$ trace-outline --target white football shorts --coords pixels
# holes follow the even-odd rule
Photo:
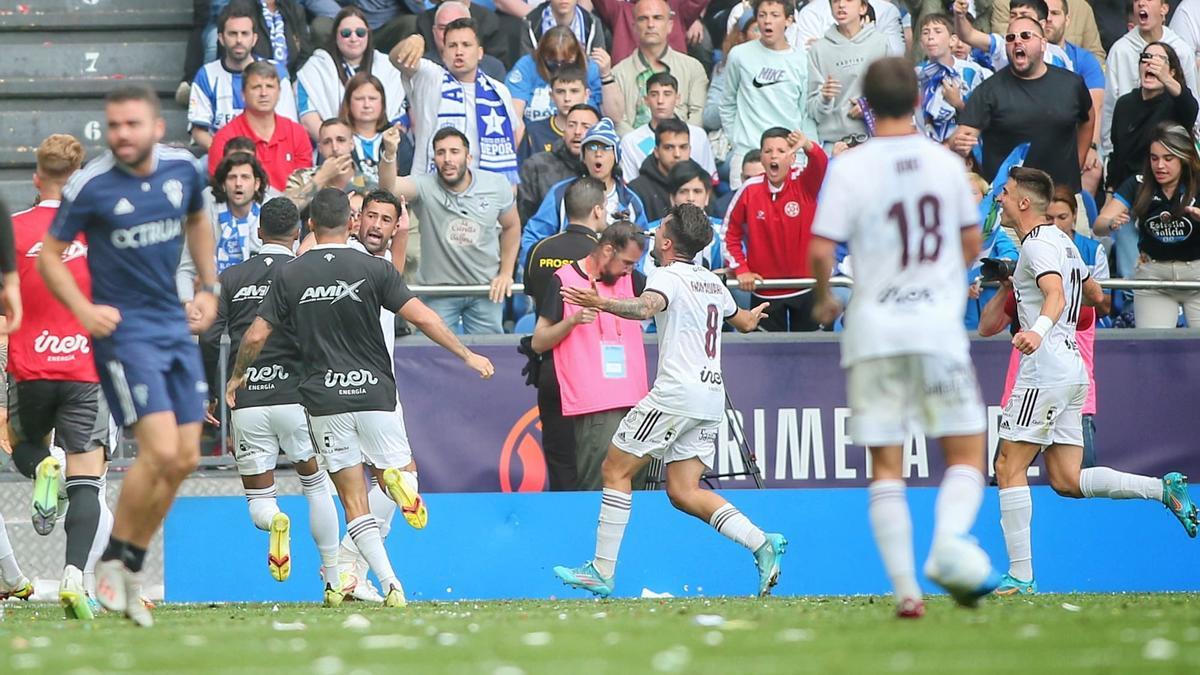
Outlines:
[[[619,425],[612,442],[619,449],[637,457],[652,456],[668,463],[698,458],[709,468],[713,468],[721,422],[681,416],[659,410],[643,400],[627,413]]]
[[[381,470],[389,468],[401,468],[411,463],[412,455],[403,418],[402,407],[398,404],[394,411],[361,411],[322,416],[309,416],[309,424],[316,451],[323,460],[326,469],[332,473],[361,464],[366,464]]]
[[[911,434],[922,433],[926,436],[936,438],[977,434],[986,431],[986,412],[973,367],[970,362],[961,362],[941,356],[908,354],[863,360],[848,368],[847,391],[851,414],[849,430],[855,444],[876,447],[902,445]]]
[[[231,410],[231,421],[234,445],[233,450],[240,476],[257,475],[276,469],[278,455],[281,450],[294,463],[305,462],[315,456],[304,409],[299,403],[274,406],[260,406]]]
[[[999,431],[1000,439],[1032,443],[1044,447],[1056,444],[1083,447],[1082,408],[1087,398],[1088,384],[1036,388],[1015,388],[1002,413]]]

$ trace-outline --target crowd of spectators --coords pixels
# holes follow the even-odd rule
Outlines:
[[[1200,281],[1200,167],[1195,144],[1200,56],[1200,0],[538,0],[197,0],[178,99],[187,108],[190,142],[212,178],[207,198],[221,266],[233,265],[257,251],[257,210],[271,195],[287,195],[303,212],[316,192],[331,185],[361,199],[380,187],[405,200],[396,227],[411,282],[435,285],[486,285],[489,295],[444,296],[429,303],[461,332],[532,331],[537,320],[538,284],[527,285],[530,300],[512,297],[512,284],[523,281],[538,244],[570,230],[569,187],[584,178],[604,192],[599,231],[621,221],[650,235],[670,209],[683,202],[703,207],[713,220],[713,245],[696,259],[739,283],[741,301],[772,303],[764,329],[782,331],[837,329],[813,322],[805,289],[762,288],[764,281],[808,276],[806,247],[826,165],[873,136],[873,117],[861,96],[861,77],[870,63],[885,56],[910,55],[921,85],[913,116],[915,130],[959,153],[985,210],[995,177],[1015,162],[1047,171],[1063,194],[1074,195],[1072,230],[1116,277]],[[1200,293],[1141,290],[1114,294],[1112,308],[1096,319],[1097,327],[1200,325]],[[1019,243],[981,211],[989,257],[1014,256]],[[974,288],[964,323],[972,328],[989,291]],[[184,259],[178,276],[185,296],[195,267]],[[853,260],[842,250],[838,272],[853,277]],[[635,268],[646,273],[655,267],[645,248]],[[863,176],[862,198],[871,199],[870,176]]]

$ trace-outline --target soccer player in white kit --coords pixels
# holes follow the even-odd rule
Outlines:
[[[817,279],[815,317],[828,326],[840,309],[828,286],[837,242],[847,242],[854,258],[855,289],[847,310],[842,346],[842,366],[846,368],[851,437],[871,450],[873,481],[869,488],[869,519],[885,568],[893,585],[899,618],[919,618],[925,610],[915,571],[911,523],[902,471],[902,446],[910,435],[921,431],[940,440],[948,462],[936,502],[933,544],[924,572],[967,607],[993,590],[1000,577],[988,564],[976,565],[975,576],[965,580],[954,570],[967,555],[982,563],[987,557],[968,535],[983,500],[986,416],[969,353],[969,342],[962,321],[967,298],[966,269],[979,252],[982,238],[976,206],[960,158],[915,130],[910,119],[919,95],[915,72],[908,59],[891,58],[875,61],[866,72],[863,90],[876,121],[876,137],[832,161],[818,200],[810,252],[810,268]],[[873,177],[873,194],[865,199],[861,187],[865,176]]]
[[[1044,460],[1051,486],[1059,495],[1075,498],[1094,497],[1159,500],[1180,520],[1189,536],[1197,537],[1197,508],[1188,495],[1186,477],[1174,471],[1160,479],[1115,471],[1106,467],[1083,468],[1082,407],[1087,397],[1088,375],[1074,337],[1081,303],[1098,304],[1103,298],[1099,284],[1095,282],[1069,236],[1050,223],[1045,213],[1053,194],[1053,183],[1048,173],[1024,167],[1013,169],[999,199],[1002,224],[1016,228],[1022,242],[1015,275],[982,311],[979,332],[986,337],[1000,332],[1010,325],[1003,306],[1011,290],[1016,296],[1020,329],[1011,342],[1022,353],[1013,394],[1004,409],[999,432],[1001,441],[995,466],[1000,498],[1001,522],[1011,567],[995,593],[1006,596],[1036,593],[1030,536],[1032,505],[1026,470],[1044,447]]]
[[[614,437],[602,467],[603,489],[594,559],[577,568],[554,567],[555,574],[566,584],[605,598],[613,592],[617,556],[632,506],[632,477],[654,457],[664,461],[668,496],[675,507],[706,522],[753,553],[759,573],[758,595],[767,595],[776,583],[787,541],[781,534],[765,533],[724,498],[699,486],[702,475],[713,465],[725,404],[720,358],[723,321],[746,333],[757,328],[767,302],[749,311],[738,308],[724,282],[706,268],[693,264],[694,257],[709,246],[713,236],[711,223],[702,208],[688,204],[673,206],[657,231],[652,254],[660,268],[649,277],[645,291],[636,298],[621,300],[599,295],[594,282],[590,288],[563,288],[564,301],[637,321],[656,317],[660,339],[658,373],[651,392],[624,417]],[[622,368],[624,355],[605,347],[604,359],[619,360]]]

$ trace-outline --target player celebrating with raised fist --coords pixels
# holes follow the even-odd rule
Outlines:
[[[562,288],[565,302],[635,320],[657,319],[660,337],[658,374],[651,392],[623,418],[602,465],[603,488],[594,559],[577,568],[554,567],[555,574],[566,584],[605,598],[613,592],[617,557],[632,506],[632,478],[654,457],[665,463],[667,494],[675,508],[701,519],[754,554],[759,574],[758,595],[767,595],[777,581],[787,542],[782,535],[765,533],[717,493],[700,488],[700,479],[713,465],[725,404],[720,358],[722,322],[727,321],[741,332],[755,331],[768,303],[749,311],[738,308],[725,284],[714,273],[694,263],[695,256],[708,247],[714,234],[706,213],[696,205],[682,204],[673,207],[656,232],[653,255],[660,268],[649,278],[645,291],[636,298],[620,300],[598,294],[595,286]],[[606,359],[619,357],[606,351]]]
[[[979,331],[984,337],[998,333],[1010,325],[1004,307],[1010,291],[1015,292],[1020,329],[1012,343],[1021,353],[1017,381],[1002,416],[999,433],[1001,441],[995,466],[1000,498],[1001,522],[1011,567],[995,593],[1005,595],[1036,593],[1030,536],[1032,503],[1026,471],[1042,449],[1050,484],[1059,495],[1078,498],[1142,499],[1160,501],[1178,518],[1191,538],[1197,536],[1198,512],[1188,493],[1186,477],[1174,471],[1160,479],[1121,472],[1105,467],[1083,468],[1082,408],[1087,398],[1088,374],[1074,337],[1082,303],[1097,304],[1103,302],[1103,293],[1069,237],[1048,221],[1046,210],[1051,201],[1054,187],[1049,175],[1039,170],[1022,167],[1012,170],[999,198],[1002,224],[1016,228],[1023,244],[1012,281],[988,303],[982,314]]]

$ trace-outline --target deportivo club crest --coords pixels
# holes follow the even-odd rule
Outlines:
[[[181,207],[183,202],[183,187],[181,182],[175,179],[171,179],[164,182],[162,190],[173,206],[177,209]]]

